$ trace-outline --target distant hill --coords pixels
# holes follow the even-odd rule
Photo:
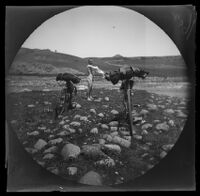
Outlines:
[[[54,75],[60,72],[68,72],[79,75],[86,75],[87,72],[86,67],[88,58],[81,58],[76,56],[55,52],[48,50],[21,48],[17,54],[10,68],[9,73],[19,75],[17,74],[42,75]],[[180,76],[184,76],[186,71],[186,67],[184,62],[181,56],[175,56],[153,57],[124,57],[119,54],[112,57],[104,57],[102,58],[92,57],[94,64],[98,66],[105,71],[115,70],[124,65],[130,65],[136,67],[142,68],[150,72],[150,76],[173,77]]]

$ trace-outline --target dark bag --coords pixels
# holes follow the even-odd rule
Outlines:
[[[114,84],[114,85],[118,83],[120,79],[120,72],[118,71],[111,71],[109,74],[110,81]]]
[[[128,80],[132,78],[134,74],[133,71],[132,67],[130,66],[125,66],[127,67],[122,67],[119,69],[120,75],[120,79],[123,80]]]
[[[56,81],[61,80],[59,81],[64,81],[69,82],[70,81],[74,83],[74,84],[78,84],[81,80],[80,78],[73,74],[69,73],[63,73],[65,74],[59,73],[56,78]]]

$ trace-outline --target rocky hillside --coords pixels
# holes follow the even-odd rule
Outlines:
[[[20,74],[31,75],[54,75],[60,72],[68,72],[79,75],[85,75],[87,72],[86,67],[88,58],[82,58],[75,56],[55,52],[48,50],[21,48],[15,58],[11,66],[9,73],[16,75]],[[145,69],[150,72],[150,76],[171,77],[184,76],[186,72],[186,68],[183,60],[181,56],[175,56],[153,57],[124,57],[118,54],[112,57],[99,58],[92,57],[95,65],[99,66],[102,70],[106,71],[115,70],[124,65],[129,65],[134,66]]]

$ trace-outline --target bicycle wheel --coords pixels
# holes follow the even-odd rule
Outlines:
[[[128,88],[127,93],[128,97],[127,95],[128,99],[128,105],[127,103],[128,107],[128,116],[129,120],[130,134],[132,137],[133,133],[133,124],[132,113],[132,109],[131,94],[131,90],[132,89]]]

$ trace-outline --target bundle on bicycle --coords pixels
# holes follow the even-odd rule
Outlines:
[[[120,81],[122,81],[120,88],[120,89],[123,93],[124,97],[123,99],[123,103],[125,110],[126,116],[128,116],[129,123],[130,129],[130,134],[132,137],[133,128],[132,109],[131,95],[131,91],[134,85],[134,77],[145,79],[149,73],[149,72],[142,70],[144,69],[134,68],[130,66],[125,66],[118,69],[118,70],[105,73],[105,79],[112,82],[113,85],[115,85]]]
[[[65,82],[65,84],[63,88],[61,90],[58,102],[55,108],[55,114],[54,118],[57,119],[58,116],[63,114],[67,108],[67,110],[68,110],[76,108],[75,107],[72,103],[73,94],[76,95],[77,93],[77,89],[75,85],[73,84],[77,84],[80,83],[81,79],[75,75],[70,73],[59,73],[56,77],[56,81],[59,82]]]

